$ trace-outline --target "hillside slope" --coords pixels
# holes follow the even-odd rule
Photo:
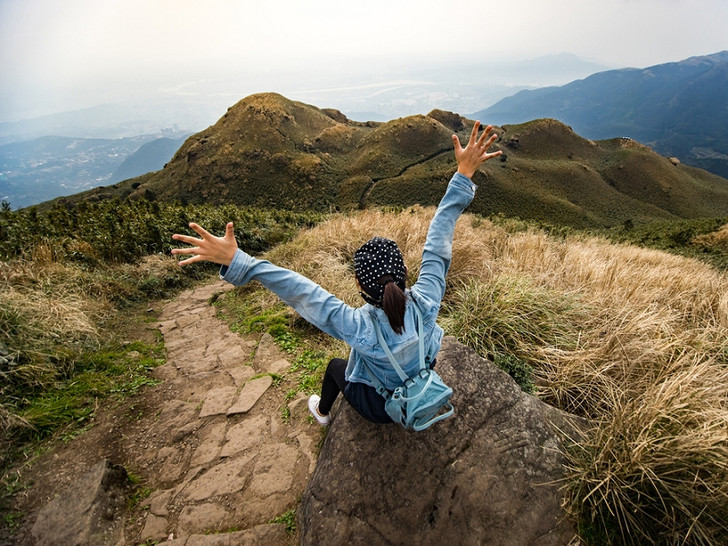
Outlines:
[[[120,166],[115,170],[111,177],[111,182],[117,182],[158,170],[162,168],[166,163],[177,151],[188,135],[183,136],[185,137],[175,138],[162,137],[143,144],[139,149],[124,159]]]
[[[436,205],[456,167],[450,137],[454,131],[465,141],[473,122],[457,114],[440,111],[380,123],[351,121],[338,111],[321,109],[274,94],[257,94],[239,101],[213,126],[188,138],[162,171],[82,194],[79,199],[98,199],[113,195],[195,203],[227,203],[298,210],[348,210],[370,206]],[[628,139],[594,142],[582,138],[566,126],[553,120],[539,120],[525,124],[498,128],[501,137],[494,148],[504,150],[504,157],[486,163],[473,179],[481,188],[469,210],[481,214],[500,214],[580,227],[607,226],[623,222],[728,215],[728,179],[675,163]]]
[[[678,62],[659,65],[643,69],[624,69],[601,72],[563,86],[522,91],[472,115],[476,119],[486,120],[492,123],[518,123],[545,117],[558,119],[589,139],[600,139],[627,136],[653,147],[657,152],[667,156],[675,156],[688,164],[709,170],[724,177],[728,176],[728,110],[725,105],[728,94],[728,50],[708,56],[694,57]]]

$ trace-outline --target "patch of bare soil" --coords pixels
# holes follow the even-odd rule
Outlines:
[[[158,326],[164,337],[168,362],[154,371],[161,383],[115,406],[98,408],[94,427],[67,443],[58,441],[23,470],[23,480],[33,484],[18,497],[16,509],[26,514],[24,524],[14,538],[17,544],[36,544],[31,529],[41,507],[76,483],[83,474],[104,458],[124,466],[137,483],[134,499],[126,513],[123,534],[118,543],[131,545],[169,541],[178,544],[294,544],[297,538],[286,531],[284,524],[272,521],[295,510],[314,467],[323,431],[309,419],[304,395],[286,403],[285,394],[291,387],[284,376],[290,365],[269,336],[241,336],[230,331],[226,324],[217,318],[210,299],[230,286],[219,281],[185,292],[163,306]],[[271,374],[284,379],[275,384]]]

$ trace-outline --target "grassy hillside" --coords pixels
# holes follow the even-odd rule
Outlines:
[[[348,121],[340,112],[316,108],[275,94],[249,96],[230,108],[217,124],[189,138],[163,170],[67,199],[71,201],[101,199],[114,196],[194,203],[234,204],[295,210],[342,211],[377,206],[436,205],[446,182],[455,170],[450,136],[454,131],[465,141],[473,122],[453,113],[434,111],[426,116],[413,116],[382,123]],[[507,125],[498,129],[502,139],[493,147],[505,151],[500,161],[487,162],[474,177],[481,188],[470,210],[483,215],[500,214],[549,223],[585,228],[683,218],[728,216],[728,180],[672,161],[629,139],[593,142],[578,136],[569,127],[552,120],[538,120],[520,125]]]

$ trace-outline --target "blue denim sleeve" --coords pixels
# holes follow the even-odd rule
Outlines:
[[[238,249],[229,267],[224,265],[220,271],[221,279],[240,287],[254,279],[280,297],[285,303],[292,307],[306,320],[324,332],[353,346],[372,336],[371,329],[361,310],[351,307],[309,279],[295,272],[255,258]],[[475,185],[466,177],[457,173],[453,177],[430,225],[424,248],[419,278],[412,289],[439,304],[444,294],[446,274],[451,261],[453,232],[457,219],[474,197]]]
[[[469,205],[475,194],[476,186],[470,179],[459,173],[454,174],[431,222],[428,231],[426,242],[423,249],[422,262],[418,279],[411,289],[438,303],[442,300],[445,290],[445,278],[452,259],[452,246],[455,224],[465,208]]]
[[[223,266],[220,271],[220,278],[237,286],[242,286],[254,279],[280,297],[285,303],[297,311],[300,316],[327,334],[352,344],[368,328],[359,311],[346,304],[314,282],[299,273],[277,266],[265,260],[259,260],[238,249],[229,267]]]

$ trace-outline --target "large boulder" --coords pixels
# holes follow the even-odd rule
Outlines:
[[[421,432],[410,432],[397,425],[373,425],[362,418],[345,402],[336,412],[313,475],[302,498],[298,524],[302,545],[376,544],[381,545],[547,545],[568,544],[574,536],[573,527],[563,509],[563,497],[558,480],[564,477],[563,460],[559,448],[561,439],[557,429],[575,432],[576,419],[522,392],[514,381],[504,372],[452,338],[445,338],[437,363],[437,371],[454,390],[455,415]]]
[[[122,538],[126,503],[126,495],[129,485],[127,474],[124,468],[107,460],[102,460],[88,471],[73,485],[61,493],[41,509],[31,532],[36,546],[62,544],[83,546],[114,545]]]

